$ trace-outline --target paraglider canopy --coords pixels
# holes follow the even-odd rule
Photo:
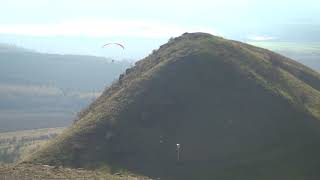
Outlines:
[[[103,44],[102,48],[113,45],[119,46],[120,47],[124,50],[125,49],[124,45],[123,45],[119,43],[108,43],[104,45]]]

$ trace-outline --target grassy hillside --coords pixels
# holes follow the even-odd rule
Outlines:
[[[320,149],[320,123],[320,74],[294,61],[267,50],[203,33],[187,33],[179,37],[174,38],[121,75],[117,83],[106,89],[101,96],[84,111],[77,122],[54,141],[32,156],[28,162],[91,168],[107,166],[111,169],[125,169],[152,177],[159,177],[163,179],[318,179],[320,174],[317,170],[320,159],[316,154]],[[180,159],[177,158],[176,143],[181,145]]]
[[[74,169],[59,167],[44,165],[23,164],[19,164],[14,166],[0,166],[0,178],[3,179],[13,180],[20,179],[30,179],[34,180],[53,179],[69,179],[73,180],[76,179],[95,180],[99,179],[100,180],[150,180],[152,179],[142,176],[140,176],[126,172],[117,173],[113,174],[104,172],[100,170],[94,171],[87,170],[81,169]]]
[[[114,62],[110,59],[101,57],[69,55],[43,54],[12,46],[0,44],[0,119],[0,132],[39,128],[58,127],[70,125],[74,118],[76,113],[93,101],[100,94],[104,87],[110,85],[130,63],[125,61],[121,62]]]
[[[10,164],[15,163],[22,160],[23,159],[27,156],[36,151],[50,140],[61,134],[64,128],[50,128],[46,129],[38,129],[23,131],[17,131],[4,133],[0,133],[0,164]]]

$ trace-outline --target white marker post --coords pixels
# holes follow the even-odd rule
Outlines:
[[[176,144],[177,148],[176,151],[177,149],[177,159],[179,162],[180,158],[180,151],[181,147],[180,144]]]

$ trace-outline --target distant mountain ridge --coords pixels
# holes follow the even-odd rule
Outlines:
[[[42,128],[58,127],[70,125],[75,118],[75,114],[92,101],[102,92],[105,87],[110,85],[126,68],[130,66],[130,62],[126,61],[116,61],[114,62],[110,59],[102,57],[75,55],[44,54],[11,45],[4,44],[0,44],[0,132],[25,129]]]
[[[186,33],[179,37],[171,39],[165,44],[121,75],[118,81],[104,91],[100,97],[81,113],[80,119],[53,142],[28,158],[27,162],[76,167],[97,168],[106,166],[112,170],[124,169],[149,176],[164,179],[231,179],[245,180],[268,179],[320,179],[318,168],[320,161],[318,154],[320,147],[320,74],[309,68],[288,58],[264,49],[204,33]],[[176,150],[179,143],[181,148]]]
[[[111,62],[113,60],[101,57],[78,55],[68,55],[48,54],[44,54],[22,49],[23,48],[16,48],[13,46],[6,46],[5,50],[0,51],[0,59],[1,63],[0,72],[0,83],[5,81],[9,82],[12,80],[21,80],[21,83],[26,82],[38,84],[48,84],[50,83],[58,86],[61,88],[84,90],[83,89],[89,90],[100,89],[104,88],[105,84],[104,82],[110,82],[129,66],[130,62],[124,61],[119,61]],[[86,84],[82,82],[86,80]]]
[[[0,50],[1,54],[3,52],[13,52],[17,53],[18,52],[35,52],[31,50],[30,50],[14,45],[4,43],[0,43]]]

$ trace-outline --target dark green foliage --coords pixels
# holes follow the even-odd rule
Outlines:
[[[96,168],[102,165],[108,165],[112,170],[123,169],[163,179],[319,179],[320,173],[317,168],[320,163],[317,153],[320,149],[320,134],[319,113],[320,93],[318,87],[320,81],[319,74],[300,64],[272,52],[245,44],[202,33],[187,33],[177,38],[173,39],[146,58],[138,62],[122,76],[120,80],[109,88],[82,114],[80,119],[61,136],[33,156],[29,161],[38,163]],[[181,144],[181,159],[177,162],[176,143]]]

